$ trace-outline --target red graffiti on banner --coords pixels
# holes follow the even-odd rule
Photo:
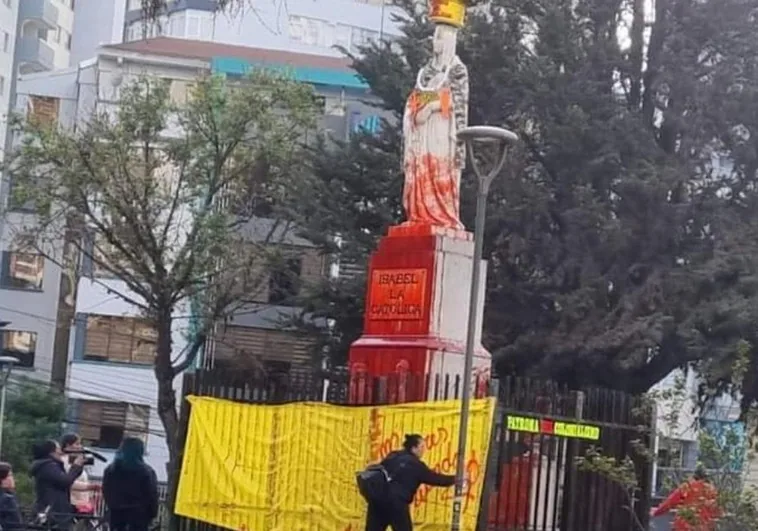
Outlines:
[[[475,450],[471,452],[465,463],[465,472],[468,480],[463,493],[464,499],[464,511],[475,498],[474,487],[481,479],[483,467],[477,456]],[[455,497],[453,488],[445,489],[428,485],[422,485],[417,492],[413,502],[414,507],[417,508],[428,503],[448,503]],[[454,450],[451,442],[447,446],[444,456],[436,463],[429,468],[440,474],[451,475],[456,474],[458,452]]]
[[[373,461],[380,461],[393,451],[400,449],[401,443],[401,435],[396,432],[390,433],[387,437],[383,437],[382,428],[380,422],[384,417],[375,410],[372,410],[370,433],[371,457]],[[447,428],[440,426],[423,436],[427,451],[430,451],[442,444],[447,443],[450,439]]]
[[[442,454],[430,468],[436,472],[449,475],[455,474],[457,463],[457,452],[447,427],[439,426],[423,435],[427,452],[442,448]],[[371,410],[369,431],[371,462],[377,462],[383,460],[388,454],[400,448],[401,440],[401,434],[397,432],[392,432],[387,435],[384,434],[384,416],[377,407]],[[468,482],[464,491],[464,511],[470,502],[474,501],[474,487],[481,478],[483,467],[476,454],[472,451],[465,464]],[[430,502],[435,503],[446,503],[452,500],[454,494],[452,489],[436,488],[422,484],[414,500],[414,507],[419,507]]]
[[[371,462],[377,462],[382,460],[391,452],[399,448],[400,442],[399,434],[393,433],[388,437],[384,437],[384,423],[385,415],[381,414],[379,408],[372,408],[370,415],[369,437],[370,447],[370,458]]]

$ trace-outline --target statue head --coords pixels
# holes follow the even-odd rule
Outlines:
[[[432,42],[432,61],[433,65],[439,68],[443,68],[450,64],[455,56],[456,50],[458,29],[452,25],[442,24],[436,24]]]

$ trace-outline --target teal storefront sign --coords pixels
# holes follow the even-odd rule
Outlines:
[[[347,89],[368,90],[368,84],[355,73],[348,70],[344,70],[310,67],[296,67],[285,65],[260,62],[253,62],[231,57],[216,57],[211,60],[211,69],[213,73],[237,76],[245,75],[255,68],[269,68],[291,74],[294,79],[301,82],[312,84],[346,88]]]

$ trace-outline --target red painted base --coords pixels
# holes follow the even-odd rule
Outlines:
[[[390,397],[386,401],[417,401],[456,395],[454,379],[462,375],[466,316],[460,309],[460,301],[467,301],[470,284],[461,276],[459,264],[470,266],[471,233],[420,225],[401,225],[390,228],[388,236],[384,237],[370,260],[363,335],[351,347],[349,357],[350,372],[353,379],[386,377],[399,382],[411,379],[416,382]],[[489,370],[490,355],[480,345],[475,356],[475,366],[480,374]],[[440,314],[445,310],[460,314],[454,319],[443,319]],[[444,389],[440,392],[440,380]]]

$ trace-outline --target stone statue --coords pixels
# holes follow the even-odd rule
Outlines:
[[[404,146],[403,161],[405,177],[403,196],[403,204],[408,219],[403,225],[428,225],[457,230],[464,229],[460,219],[460,187],[461,173],[465,163],[465,145],[457,140],[457,131],[467,126],[469,88],[468,71],[456,53],[458,27],[451,24],[437,23],[434,34],[432,59],[418,71],[415,87],[406,103],[403,121]]]

